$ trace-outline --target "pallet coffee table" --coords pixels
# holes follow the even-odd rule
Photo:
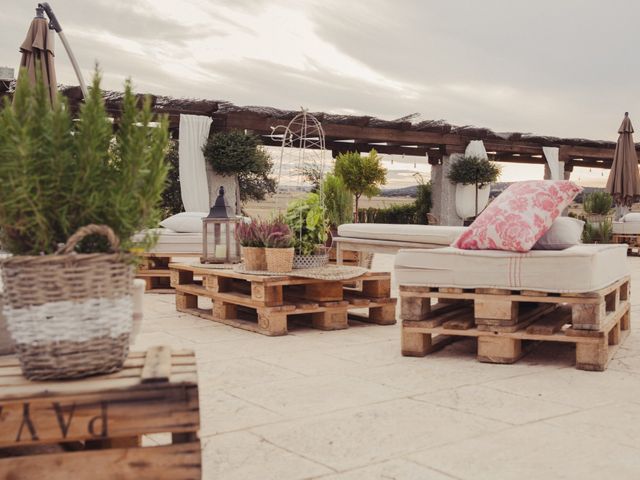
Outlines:
[[[121,479],[201,479],[201,448],[197,433],[199,428],[199,409],[195,354],[187,351],[172,351],[166,347],[153,347],[145,353],[131,353],[122,370],[116,373],[75,380],[35,382],[23,378],[17,357],[3,357],[0,361],[0,478],[61,480],[90,478],[94,480]],[[167,445],[141,446],[141,436],[155,433],[172,434]]]
[[[218,322],[270,336],[287,335],[289,319],[307,320],[314,328],[325,330],[348,329],[348,317],[354,317],[361,321],[384,325],[396,324],[395,311],[396,299],[390,297],[390,272],[368,272],[358,277],[343,281],[323,280],[295,277],[286,275],[278,276],[252,275],[226,269],[205,268],[186,264],[170,264],[171,274],[171,285],[176,291],[176,310]],[[212,308],[198,308],[198,297],[213,300]],[[356,309],[368,309],[368,315],[360,316],[350,311]],[[360,289],[349,288],[354,282],[363,282]],[[194,276],[202,278],[198,281]]]

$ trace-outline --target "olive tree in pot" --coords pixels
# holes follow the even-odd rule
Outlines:
[[[452,183],[456,184],[456,211],[458,216],[463,219],[477,216],[488,204],[490,192],[490,185],[499,178],[501,170],[499,166],[485,158],[473,156],[463,156],[457,160],[452,164],[448,174],[448,178]]]
[[[0,116],[0,242],[13,256],[1,262],[5,293],[3,309],[24,375],[32,379],[72,378],[120,370],[127,355],[132,324],[132,289],[134,258],[130,252],[135,246],[133,234],[158,224],[158,207],[165,184],[167,168],[164,161],[168,139],[167,121],[163,118],[156,129],[150,125],[153,119],[149,99],[141,109],[128,81],[125,86],[121,117],[116,132],[106,113],[100,88],[100,75],[96,73],[90,93],[81,107],[77,121],[73,121],[67,101],[61,97],[52,108],[41,78],[32,89],[25,74],[20,75],[12,103],[5,101]],[[151,246],[152,239],[148,238],[145,246]]]

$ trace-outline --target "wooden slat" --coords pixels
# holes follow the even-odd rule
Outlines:
[[[515,324],[507,325],[493,325],[479,324],[477,328],[480,331],[503,333],[508,333],[515,332],[522,329],[535,322],[543,316],[551,312],[557,308],[557,304],[540,304],[522,312],[521,312]],[[475,320],[479,323],[477,319]]]
[[[155,347],[151,347],[147,352],[145,362],[141,374],[141,383],[165,382],[169,380],[171,375],[171,348],[166,346],[159,346]]]
[[[564,325],[571,322],[571,306],[562,306],[550,314],[543,317],[531,325],[527,327],[527,333],[545,335],[551,335],[561,330]]]
[[[92,394],[97,392],[131,388],[136,386],[141,389],[156,388],[165,388],[161,385],[156,386],[141,384],[140,377],[146,353],[132,352],[126,361],[123,369],[113,374],[89,377],[77,380],[69,380],[61,382],[49,381],[29,381],[22,377],[18,377],[22,380],[16,383],[15,378],[11,373],[15,373],[15,367],[19,364],[14,356],[0,361],[0,375],[8,368],[11,374],[0,376],[0,403],[9,399],[39,397],[45,397],[50,398],[56,395],[71,395]],[[171,358],[174,374],[171,379],[173,384],[196,385],[197,381],[195,358],[193,352],[184,350],[172,352]]]
[[[132,448],[121,448],[24,456],[0,459],[0,470],[3,474],[2,478],[26,480],[63,480],[78,479],[105,480],[124,479],[149,480],[195,480],[201,478],[201,454],[200,441],[164,446]]]

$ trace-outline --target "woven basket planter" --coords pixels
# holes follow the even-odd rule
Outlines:
[[[265,247],[246,247],[242,246],[241,249],[244,263],[247,270],[259,271],[262,270],[267,270]]]
[[[267,271],[274,273],[287,273],[291,272],[293,265],[293,260],[295,251],[293,247],[289,248],[265,248]]]
[[[321,268],[325,266],[329,263],[329,254],[330,248],[323,245],[317,245],[314,255],[295,255],[293,261],[293,268],[296,269]]]
[[[117,253],[99,254],[83,254],[71,253],[78,242],[87,235],[102,234],[108,238],[113,251],[118,251],[119,241],[109,226],[89,225],[78,230],[56,254],[41,256],[17,256],[0,261],[5,292],[3,311],[24,374],[28,379],[39,380],[77,378],[120,370],[128,354],[133,312],[131,293],[134,275],[134,269],[130,256]]]

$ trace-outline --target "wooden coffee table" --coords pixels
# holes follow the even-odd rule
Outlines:
[[[171,285],[176,291],[176,307],[178,311],[193,314],[207,319],[269,336],[287,335],[288,321],[295,319],[308,322],[312,327],[324,330],[348,329],[348,318],[383,325],[396,324],[396,299],[390,296],[390,272],[368,272],[356,278],[342,281],[321,280],[284,275],[280,276],[252,275],[231,270],[208,268],[179,263],[169,265],[171,272]],[[212,300],[213,308],[199,308],[198,299],[204,297]],[[368,309],[368,315],[358,315],[353,309]],[[355,282],[362,283],[361,289],[349,288]]]

